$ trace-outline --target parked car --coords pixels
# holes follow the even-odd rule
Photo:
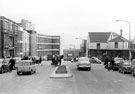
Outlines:
[[[123,58],[115,57],[114,60],[114,65],[112,69],[115,70],[119,70],[119,66],[121,61],[123,61]]]
[[[84,68],[89,70],[90,72],[91,70],[91,62],[90,62],[88,57],[80,57],[78,60],[77,65],[77,69]]]
[[[19,60],[20,61],[21,61],[21,57],[16,57],[12,58],[15,60],[15,70],[17,68]]]
[[[131,63],[132,63],[131,66],[131,70],[132,76],[135,76],[135,59],[133,59]]]
[[[43,61],[47,61],[47,56],[43,56],[41,57]]]
[[[119,71],[120,72],[125,73],[126,72],[131,73],[132,72],[131,67],[131,61],[125,60],[121,61],[120,60]]]
[[[6,59],[0,59],[0,73],[9,72],[9,67],[8,62],[10,62]]]
[[[91,59],[90,57],[90,62],[96,64],[101,64],[103,62],[101,60],[96,57],[92,57]]]
[[[22,60],[18,62],[17,71],[17,73],[18,75],[22,73],[30,73],[31,74],[36,73],[36,67],[35,63],[31,60]]]

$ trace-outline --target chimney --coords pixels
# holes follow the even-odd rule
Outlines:
[[[120,36],[124,35],[123,34],[123,30],[121,28],[120,30]]]

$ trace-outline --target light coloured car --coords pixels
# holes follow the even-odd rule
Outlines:
[[[0,73],[8,72],[9,70],[8,60],[6,59],[0,59]]]
[[[12,58],[15,60],[15,70],[17,68],[19,60],[20,61],[21,61],[21,57],[16,57]]]
[[[18,75],[22,73],[30,73],[31,74],[36,73],[36,66],[32,60],[22,60],[18,62],[17,71],[17,73]]]
[[[90,72],[91,70],[91,63],[88,57],[80,57],[78,60],[77,65],[77,69],[84,68],[89,70]]]
[[[125,60],[121,61],[120,60],[119,71],[120,72],[125,73],[126,72],[131,73],[132,72],[131,67],[131,61]]]
[[[91,63],[100,64],[102,64],[102,61],[96,57],[93,57],[90,59]]]

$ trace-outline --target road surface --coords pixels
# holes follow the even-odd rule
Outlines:
[[[18,76],[15,71],[8,73],[0,74],[0,94],[135,94],[135,77],[133,77],[129,74],[123,74],[116,71],[108,71],[103,68],[103,65],[92,65],[92,70],[90,71],[86,71],[84,70],[78,71],[75,63],[66,62],[63,64],[68,65],[73,76],[72,78],[67,78],[59,79],[49,78],[54,69],[54,67],[50,66],[50,62],[45,62],[44,61],[43,66],[37,66],[37,73],[32,75],[24,75]]]

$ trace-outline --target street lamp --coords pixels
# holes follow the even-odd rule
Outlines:
[[[131,23],[129,21],[125,20],[116,20],[116,22],[120,22],[121,21],[125,22],[129,24],[129,44],[128,42],[129,48],[129,59],[131,62],[131,49],[130,45],[132,44],[130,44],[131,38]]]

